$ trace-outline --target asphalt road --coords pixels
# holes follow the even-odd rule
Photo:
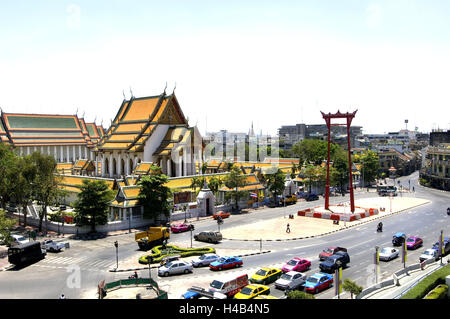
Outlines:
[[[424,246],[414,251],[408,251],[407,265],[418,262],[418,256],[427,248],[437,241],[441,228],[447,237],[450,233],[449,218],[446,214],[446,209],[450,204],[450,193],[424,188],[417,184],[418,172],[410,176],[400,179],[405,187],[409,186],[408,179],[415,188],[417,197],[429,199],[431,203],[397,214],[383,218],[383,233],[376,233],[377,220],[321,237],[290,241],[263,241],[263,250],[271,250],[271,253],[244,257],[244,266],[238,271],[249,270],[250,275],[259,267],[281,264],[296,256],[312,260],[312,268],[305,274],[312,274],[319,271],[318,254],[326,247],[336,245],[347,248],[351,259],[349,266],[343,270],[343,277],[352,279],[365,288],[375,282],[373,255],[376,246],[382,247],[391,246],[392,234],[401,231],[410,236],[415,235],[424,239]],[[102,279],[108,282],[128,277],[129,273],[114,273],[107,271],[116,266],[116,251],[113,243],[116,239],[119,243],[119,261],[144,254],[137,249],[133,233],[91,241],[71,241],[71,248],[59,253],[49,253],[45,259],[27,267],[0,272],[0,298],[58,298],[62,292],[69,298],[86,298],[86,293],[93,290]],[[234,215],[222,225],[221,229],[241,225],[250,219],[256,221],[295,213],[301,208],[312,207],[323,203],[323,199],[315,202],[303,202],[284,208],[264,209],[255,214]],[[401,257],[389,262],[380,262],[378,281],[390,276],[393,272],[402,268]],[[191,274],[157,279],[160,284],[181,279],[195,283],[195,278],[212,273],[208,268],[198,268]],[[260,250],[260,242],[229,241],[225,240],[216,247]],[[205,230],[217,229],[217,223],[212,220],[195,221],[195,232]],[[185,242],[190,247],[190,233],[172,234],[172,241]],[[319,293],[315,298],[333,298],[335,289],[331,288]],[[348,201],[348,195],[344,197],[330,197],[331,204]],[[375,196],[375,194],[362,192],[355,195],[356,199]],[[275,289],[271,284],[271,295],[282,297],[284,292]],[[221,271],[218,276],[235,270]],[[141,276],[147,276],[148,272],[141,271]],[[157,273],[153,269],[153,277]]]

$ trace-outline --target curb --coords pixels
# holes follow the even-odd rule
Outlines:
[[[143,267],[139,268],[123,269],[110,269],[109,272],[124,272],[142,270],[148,270],[149,267]],[[269,253],[272,251],[268,250],[266,251],[259,252],[255,253],[252,253],[240,255],[234,255],[237,257],[243,257],[256,255]],[[159,266],[152,266],[149,268],[159,268]]]

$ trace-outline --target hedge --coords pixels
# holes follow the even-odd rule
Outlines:
[[[153,259],[152,263],[159,263],[163,258],[168,256],[179,255],[182,257],[187,257],[191,256],[202,255],[206,253],[215,253],[215,249],[210,247],[188,248],[182,248],[177,246],[171,245],[166,245],[166,250],[170,250],[164,253],[161,251],[162,245],[160,245],[152,248],[151,250],[152,254],[143,256],[139,259],[139,263],[144,264],[149,264],[147,259],[150,255]]]
[[[445,299],[449,288],[447,285],[441,285],[443,284],[439,285],[427,294],[423,299]]]
[[[425,295],[437,286],[441,284],[445,284],[445,277],[450,275],[450,264],[447,265],[429,275],[422,280],[413,288],[400,298],[403,299],[423,299]]]

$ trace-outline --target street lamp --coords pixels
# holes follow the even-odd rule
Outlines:
[[[114,245],[116,249],[116,269],[118,269],[118,241],[116,241],[115,240]]]

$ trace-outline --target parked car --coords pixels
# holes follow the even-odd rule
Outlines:
[[[392,244],[395,246],[401,246],[404,242],[406,235],[402,232],[396,232],[398,233],[394,234],[392,241]]]
[[[282,272],[280,269],[274,268],[261,268],[250,278],[250,282],[260,284],[266,285],[271,283],[275,281],[280,278]]]
[[[332,272],[340,267],[345,268],[350,261],[350,258],[348,253],[346,252],[340,251],[338,252],[337,252],[333,255],[327,258],[326,260],[319,264],[319,268],[324,272]]]
[[[302,286],[305,282],[307,277],[306,275],[296,271],[289,271],[289,272],[282,274],[282,275],[275,283],[275,288],[282,290],[290,291],[291,290],[297,289]]]
[[[188,231],[194,228],[194,226],[190,224],[189,225],[184,223],[180,224],[177,224],[173,225],[170,227],[170,231],[174,233],[178,233]]]
[[[184,261],[177,260],[175,261],[169,262],[164,265],[159,267],[158,270],[158,275],[161,276],[167,276],[177,274],[186,274],[190,272],[193,272],[193,267],[191,264]]]
[[[221,258],[220,257],[219,255],[211,253],[206,253],[195,259],[191,260],[193,267],[208,266],[212,262],[216,261]]]
[[[263,294],[267,295],[270,294],[270,287],[264,285],[254,284],[250,284],[241,289],[241,291],[234,295],[234,299],[252,299],[257,296]]]
[[[311,193],[312,194],[308,194],[304,197],[306,201],[314,201],[319,199],[319,196],[317,194]]]
[[[379,252],[379,259],[385,261],[389,261],[399,256],[399,252],[401,252],[397,249],[392,247],[384,247],[386,248],[382,248]]]
[[[333,276],[329,274],[323,273],[316,273],[306,278],[304,286],[305,291],[311,293],[317,293],[323,290],[332,286],[333,282]]]
[[[14,234],[10,235],[13,240],[13,243],[16,244],[24,244],[30,242],[28,238],[27,238],[22,235],[21,235]]]
[[[45,240],[43,243],[43,247],[48,251],[53,252],[60,251],[65,247],[64,243],[62,243],[56,242],[52,240]]]
[[[408,249],[417,249],[417,248],[422,246],[423,244],[423,239],[419,238],[420,237],[416,237],[412,236],[414,237],[409,237],[406,241],[407,250]]]
[[[301,272],[310,269],[311,265],[311,261],[304,259],[296,257],[287,262],[281,269],[283,272],[296,271]]]
[[[227,218],[231,215],[230,214],[229,212],[218,211],[213,214],[213,219],[218,219],[219,215],[222,219]]]
[[[419,261],[422,262],[426,260],[433,259],[437,260],[438,258],[438,254],[437,250],[430,248],[432,249],[426,249],[419,257]]]
[[[319,255],[319,260],[325,260],[325,259],[339,251],[347,252],[347,249],[342,247],[334,246],[324,249]]]
[[[450,251],[450,237],[444,237],[443,243],[444,247],[444,255],[448,254]],[[432,249],[436,250],[438,253],[439,247],[439,242],[437,242],[433,245]]]
[[[198,241],[202,241],[210,243],[217,243],[221,241],[222,239],[222,235],[220,232],[208,231],[204,231],[194,235],[194,239]]]
[[[236,268],[242,266],[243,264],[242,258],[238,257],[229,256],[225,257],[222,257],[215,261],[211,263],[210,264],[209,266],[211,270],[219,270],[232,268]]]

